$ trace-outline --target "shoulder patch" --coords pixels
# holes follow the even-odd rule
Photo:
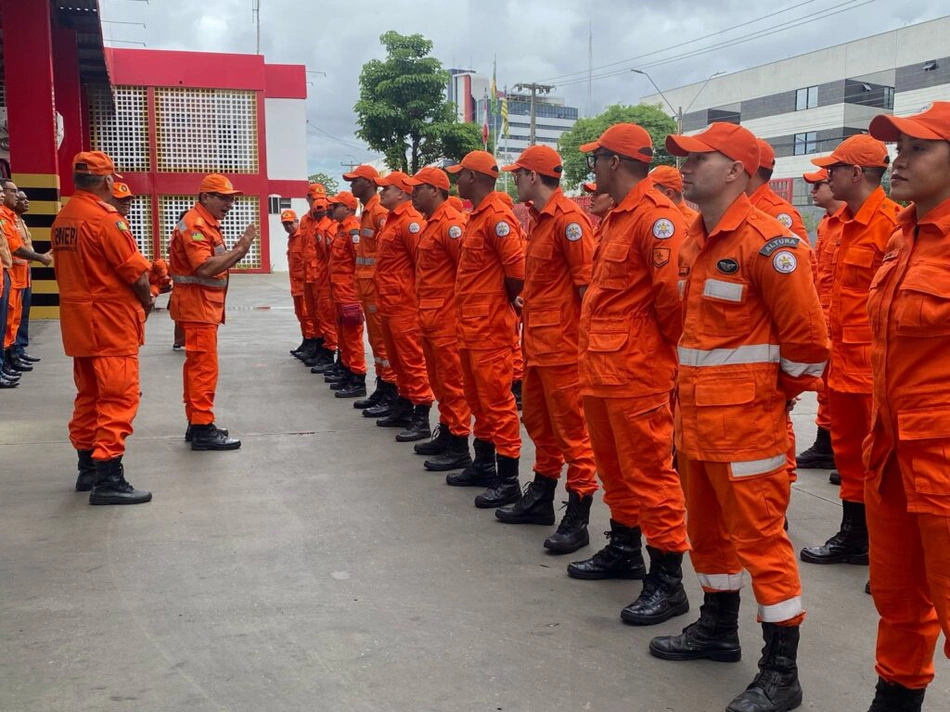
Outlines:
[[[767,257],[772,255],[775,251],[781,248],[797,248],[801,238],[791,236],[784,236],[771,239],[759,250],[760,254]]]
[[[205,239],[204,235],[202,233],[198,232],[193,232],[191,235],[191,239],[194,241],[204,241]]]
[[[671,248],[653,248],[652,255],[652,260],[654,268],[660,268],[669,263],[671,254]]]
[[[782,213],[777,214],[776,218],[783,226],[787,228],[791,228],[793,221],[792,217],[787,213]]]
[[[655,221],[652,227],[652,233],[655,238],[663,240],[664,239],[668,239],[674,235],[675,231],[675,225],[668,219],[662,218]]]
[[[386,217],[383,217],[379,219],[377,226],[378,229],[383,227],[385,225],[386,221]]]
[[[583,234],[583,228],[578,222],[572,222],[565,228],[565,235],[568,241],[574,242],[582,238]]]
[[[791,252],[787,250],[780,250],[774,254],[772,261],[774,269],[778,272],[784,274],[788,274],[793,272],[797,269],[798,261],[795,255]]]
[[[350,231],[351,240],[353,244],[360,244],[360,235],[359,231],[355,230]]]
[[[181,232],[183,232],[187,231],[188,227],[184,219],[183,219],[179,221],[177,225],[177,229]]]
[[[510,234],[511,228],[506,221],[502,220],[495,224],[495,234],[499,237],[504,237]]]
[[[115,223],[118,230],[125,232],[129,230],[128,224],[123,220],[119,220]]]
[[[416,234],[420,232],[421,228],[420,224],[418,222],[414,221],[409,224],[408,229],[409,233]]]
[[[451,239],[458,239],[462,234],[462,229],[457,225],[453,225],[448,229],[448,234]]]

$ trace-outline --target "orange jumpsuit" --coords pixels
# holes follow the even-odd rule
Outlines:
[[[523,311],[525,368],[523,386],[523,423],[535,446],[535,473],[557,480],[563,466],[567,463],[567,489],[583,497],[593,494],[597,489],[595,460],[584,414],[579,381],[578,348],[581,301],[578,290],[590,285],[594,245],[593,230],[587,215],[558,188],[540,212],[531,207],[532,221],[525,248],[525,282],[522,294],[524,301]]]
[[[184,329],[186,357],[183,367],[183,401],[188,422],[193,425],[205,425],[214,423],[213,404],[218,375],[217,336],[218,325],[225,322],[225,301],[228,284],[228,270],[209,278],[197,276],[196,270],[210,258],[224,253],[226,249],[218,221],[200,204],[195,204],[177,225],[170,243],[170,267],[176,296],[171,305],[171,318]]]
[[[365,375],[367,370],[363,340],[363,316],[357,292],[355,274],[356,252],[360,237],[360,221],[354,216],[348,216],[340,225],[337,234],[330,243],[329,266],[329,279],[332,297],[337,314],[338,338],[341,360],[344,366],[357,375]]]
[[[312,322],[314,335],[315,338],[324,338],[318,313],[319,298],[317,284],[319,273],[316,250],[316,233],[318,220],[309,212],[300,218],[298,233],[300,237],[300,256],[302,267],[304,311]]]
[[[896,216],[900,209],[896,203],[887,198],[883,189],[878,186],[854,216],[846,205],[839,211],[841,226],[838,245],[833,257],[833,284],[828,312],[832,350],[827,379],[829,408],[831,419],[830,433],[837,467],[841,477],[840,499],[853,502],[864,502],[864,486],[866,471],[862,459],[862,444],[871,428],[872,386],[870,350],[871,334],[867,311],[867,303],[870,284],[882,260],[888,240],[896,228]]]
[[[669,402],[676,372],[675,346],[682,330],[677,270],[680,246],[687,230],[681,214],[667,197],[655,190],[651,181],[643,180],[606,216],[601,226],[602,238],[595,251],[592,282],[583,300],[580,328],[580,377],[584,408],[596,460],[612,519],[627,527],[640,526],[649,544],[665,552],[687,551],[684,495],[679,476],[673,468],[673,418]]]
[[[334,352],[337,348],[336,310],[331,297],[328,266],[330,247],[330,242],[337,228],[337,223],[325,215],[321,220],[316,223],[315,238],[316,277],[312,288],[317,311],[314,318],[318,321],[318,328],[324,339],[324,348]]]
[[[760,621],[795,626],[805,617],[795,553],[783,527],[791,487],[786,468],[786,402],[805,390],[818,388],[828,355],[827,330],[809,266],[809,251],[777,221],[754,209],[746,195],[739,195],[710,235],[700,219],[689,236],[699,250],[693,265],[680,263],[684,298],[683,332],[678,349],[676,436],[677,458],[685,484],[692,563],[705,592],[740,590],[743,567],[750,572]]]
[[[519,459],[521,446],[520,427],[516,402],[510,388],[513,376],[512,336],[517,318],[506,291],[505,278],[524,280],[524,254],[515,216],[497,191],[489,194],[473,210],[463,233],[456,284],[457,332],[466,398],[475,417],[474,434],[477,439],[494,443],[499,456]]]
[[[457,338],[457,319],[455,299],[455,282],[461,247],[461,238],[465,222],[463,214],[446,201],[433,212],[421,234],[418,246],[415,284],[419,307],[419,324],[429,383],[438,402],[439,420],[453,435],[466,437],[470,434],[472,413],[465,396]]]
[[[377,233],[384,226],[388,212],[381,204],[377,193],[365,204],[360,218],[361,228],[356,257],[356,282],[358,294],[363,305],[370,345],[373,353],[376,374],[382,381],[392,384],[397,382],[387,354],[382,331],[381,317],[378,311],[375,278],[375,263],[377,247]]]
[[[893,236],[869,290],[868,309],[872,336],[871,351],[874,411],[871,431],[863,449],[868,473],[865,496],[870,545],[871,590],[880,618],[877,641],[877,673],[886,680],[910,688],[924,688],[934,677],[933,655],[941,628],[945,637],[944,654],[950,657],[950,551],[950,362],[947,357],[950,346],[950,201],[944,201],[918,221],[913,205],[899,215],[899,232]]]
[[[291,295],[293,300],[295,314],[301,327],[302,336],[306,339],[315,338],[316,333],[312,316],[309,312],[307,301],[305,297],[305,269],[303,253],[303,243],[306,237],[299,226],[294,233],[288,236],[287,256]]]
[[[408,199],[390,211],[384,226],[377,234],[376,270],[374,277],[376,282],[377,300],[386,352],[395,375],[399,395],[415,405],[432,405],[434,398],[429,383],[421,339],[415,281],[416,264],[418,259],[418,244],[426,221]]]
[[[55,273],[60,295],[60,323],[65,354],[73,358],[74,380],[77,388],[73,416],[69,424],[70,439],[76,450],[92,450],[94,460],[107,461],[123,456],[140,400],[138,351],[144,340],[145,313],[140,301],[130,287],[148,271],[149,263],[139,251],[126,222],[113,207],[87,191],[77,190],[56,217],[51,229]]]
[[[676,206],[683,216],[687,230],[688,230],[690,225],[694,222],[699,215],[699,213],[688,205],[685,200],[681,200]]]
[[[833,281],[834,254],[840,237],[841,224],[838,213],[832,214],[825,213],[817,227],[817,239],[815,248],[816,260],[816,287],[826,320],[829,320],[829,311]],[[816,425],[829,431],[831,420],[828,404],[827,388],[823,388],[817,395],[818,406],[816,418]]]
[[[1,325],[4,331],[3,342],[3,348],[8,350],[14,342],[22,318],[23,292],[29,285],[29,261],[16,256],[14,252],[25,245],[17,227],[17,216],[15,212],[5,206],[0,205],[0,226],[12,257],[12,265],[9,270],[10,282],[10,293],[8,297],[8,312],[6,324]]]

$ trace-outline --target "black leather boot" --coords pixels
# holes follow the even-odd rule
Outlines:
[[[366,374],[356,374],[351,372],[350,379],[345,388],[338,390],[335,394],[335,398],[356,398],[366,396]]]
[[[555,519],[553,502],[558,480],[535,473],[534,480],[527,484],[521,497],[512,505],[496,509],[495,514],[496,518],[505,523],[552,525]]]
[[[826,469],[830,470],[835,468],[834,454],[832,448],[830,434],[827,429],[819,427],[817,431],[816,438],[814,444],[796,457],[796,464],[798,468],[811,469]]]
[[[290,350],[290,354],[296,356],[300,355],[308,343],[308,339],[303,338],[300,345],[294,349]]]
[[[322,373],[324,374],[338,366],[337,364],[342,365],[342,357],[339,353],[332,350],[321,347],[315,357],[312,361],[311,373],[318,374]]]
[[[568,498],[567,507],[556,532],[544,540],[543,547],[553,554],[569,554],[589,545],[589,536],[588,531],[589,515],[592,502],[592,495],[581,496],[575,492],[568,491]]]
[[[493,483],[481,494],[475,497],[474,503],[476,507],[485,509],[498,507],[518,501],[521,496],[521,489],[519,477],[519,459],[500,455],[496,455],[497,475]]]
[[[448,445],[450,434],[448,426],[440,421],[428,442],[415,444],[413,449],[416,454],[426,456],[439,455],[446,451]]]
[[[570,563],[567,568],[568,575],[573,578],[587,580],[618,579],[642,579],[647,575],[641,548],[641,531],[639,527],[627,527],[611,519],[611,530],[604,533],[608,540],[607,546],[594,554],[590,559]]]
[[[467,436],[457,436],[450,433],[447,426],[443,426],[448,434],[448,444],[444,452],[423,462],[424,468],[430,471],[446,471],[467,468],[472,465],[472,459],[470,455]]]
[[[869,565],[869,546],[864,504],[856,502],[842,501],[843,510],[841,527],[838,532],[823,545],[815,547],[807,547],[801,550],[800,557],[802,561],[817,564],[829,564],[846,563],[860,565]]]
[[[192,442],[193,436],[193,430],[192,426],[189,422],[185,429],[184,440],[189,443]],[[226,436],[230,435],[229,434],[228,430],[219,428],[217,429]]]
[[[522,381],[514,381],[512,384],[511,391],[515,399],[517,410],[520,411],[522,410]]]
[[[495,447],[493,443],[475,438],[473,447],[475,455],[473,462],[460,473],[452,473],[446,476],[446,483],[451,486],[462,487],[487,487],[493,483],[497,474],[496,467],[496,456]]]
[[[336,362],[330,370],[324,372],[324,382],[331,386],[347,379],[349,372],[341,362]]]
[[[705,593],[698,620],[686,627],[680,635],[654,637],[649,644],[650,653],[654,656],[666,660],[681,661],[701,659],[708,659],[719,662],[738,662],[741,658],[741,649],[738,634],[738,614],[741,595],[737,592],[727,592]]]
[[[378,405],[386,392],[385,383],[377,376],[375,381],[376,385],[372,394],[367,398],[356,401],[352,404],[355,409],[363,410]]]
[[[759,672],[744,692],[735,698],[726,708],[726,712],[786,712],[798,708],[802,703],[803,696],[798,677],[797,654],[800,637],[800,628],[796,626],[779,626],[772,623],[762,623],[765,644],[762,656],[758,662]]]
[[[89,501],[91,505],[135,504],[149,502],[152,498],[151,492],[143,490],[137,490],[125,480],[121,456],[108,461],[95,463],[96,471],[96,481],[90,494]]]
[[[868,712],[921,712],[926,689],[910,689],[895,683],[890,683],[879,677],[876,689],[876,693]]]
[[[19,358],[19,356],[11,349],[6,349],[4,353],[4,364],[17,372],[29,372],[33,370],[33,365]]]
[[[413,405],[409,400],[398,395],[389,415],[376,421],[377,427],[396,428],[405,428],[409,426],[413,412]]]
[[[363,417],[374,418],[381,418],[386,417],[391,414],[398,398],[398,390],[395,384],[387,382],[383,382],[383,393],[379,402],[375,405],[365,409],[361,412]]]
[[[651,563],[650,570],[644,580],[643,587],[639,596],[636,600],[621,611],[621,620],[627,624],[641,626],[657,624],[679,615],[685,614],[689,609],[689,602],[682,581],[682,553],[664,552],[648,545],[647,549]]]
[[[396,442],[411,442],[427,439],[431,437],[431,432],[429,420],[431,406],[426,404],[418,404],[413,407],[409,425],[395,436]]]
[[[192,436],[191,449],[194,451],[206,451],[235,450],[241,448],[241,440],[230,438],[227,434],[227,430],[219,429],[212,423],[207,425],[192,425]]]
[[[311,338],[297,356],[306,366],[315,366],[317,358],[321,353],[323,349],[324,338]]]
[[[92,490],[97,477],[95,461],[92,458],[93,450],[77,450],[78,460],[77,468],[78,470],[78,476],[75,485],[75,491],[88,491]]]
[[[347,368],[344,366],[342,370],[342,378],[329,381],[328,384],[329,390],[337,392],[344,390],[352,385],[354,374]]]

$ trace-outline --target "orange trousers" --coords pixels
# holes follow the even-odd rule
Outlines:
[[[341,362],[352,372],[359,375],[365,375],[367,371],[363,337],[364,330],[362,321],[356,324],[344,324],[341,314],[337,320],[337,331]],[[339,314],[340,305],[336,305]]]
[[[316,333],[313,321],[307,309],[307,303],[304,295],[292,296],[294,307],[294,311],[300,325],[303,338],[316,338]]]
[[[790,499],[790,483],[784,462],[770,472],[748,476],[735,476],[731,463],[694,460],[678,450],[677,459],[684,482],[688,515],[687,526],[691,547],[691,561],[703,588],[706,592],[737,591],[743,586],[743,567],[750,573],[760,621],[782,625],[799,625],[804,618],[801,584],[795,552],[784,528],[785,513]]]
[[[789,442],[789,446],[786,452],[786,470],[788,474],[790,482],[797,482],[797,477],[796,440],[793,422],[791,416],[791,412],[788,412],[786,422],[787,434]]]
[[[827,387],[817,392],[817,406],[816,425],[820,428],[830,431],[831,418],[828,403]]]
[[[398,392],[400,396],[407,399],[414,405],[431,405],[434,401],[433,393],[430,387],[421,340],[421,332],[416,311],[396,316],[385,316],[381,318],[382,333],[389,362],[395,375]]]
[[[396,384],[396,378],[388,357],[382,330],[382,321],[377,309],[374,279],[356,278],[357,291],[363,306],[366,328],[373,356],[376,374],[381,380],[392,384]]]
[[[885,466],[880,491],[869,485],[865,497],[870,544],[870,575],[872,596],[880,617],[876,650],[876,672],[886,680],[915,690],[927,686],[934,677],[933,658],[941,627],[945,637],[944,654],[950,658],[950,517],[933,514],[908,512],[901,469],[894,457]]]
[[[319,320],[317,316],[318,310],[318,296],[316,283],[308,282],[304,284],[304,306],[313,326],[315,338],[322,338],[323,334]]]
[[[521,446],[520,425],[515,398],[511,391],[512,375],[512,350],[509,345],[500,348],[479,350],[459,349],[466,398],[474,416],[474,434],[476,438],[494,444],[499,455],[519,459]]]
[[[338,348],[337,315],[337,308],[331,297],[329,281],[327,277],[323,282],[317,283],[316,288],[317,311],[315,317],[319,325],[318,327],[324,338],[324,348],[334,351]]]
[[[471,424],[472,412],[465,395],[459,352],[456,336],[430,337],[422,336],[422,346],[430,385],[438,404],[439,422],[445,425],[453,435],[467,437],[471,432]]]
[[[595,473],[597,469],[585,418],[579,383],[577,363],[563,366],[528,366],[524,373],[522,419],[528,434],[535,446],[535,472],[548,478],[559,479],[562,467],[567,463],[567,476],[566,489],[582,496],[592,495],[598,488]]]
[[[679,475],[673,468],[673,417],[667,402],[657,405],[656,398],[607,398],[584,396],[584,408],[599,473],[605,492],[604,500],[610,509],[612,519],[626,526],[640,526],[649,545],[668,552],[685,552],[690,548],[687,539],[685,499]]]
[[[74,357],[74,381],[77,389],[73,415],[68,427],[70,440],[76,450],[93,450],[93,459],[103,462],[124,455],[126,438],[134,431],[132,426],[140,401],[138,355],[118,357]]]
[[[843,500],[854,502],[864,502],[864,488],[867,474],[863,459],[863,443],[870,431],[871,421],[872,398],[871,394],[849,393],[828,389],[828,402],[831,420],[830,434],[835,463],[841,478],[839,497]]]
[[[21,323],[23,303],[23,289],[18,287],[11,287],[8,297],[8,308],[7,321],[4,327],[3,349],[8,349],[15,341],[17,332]]]
[[[206,425],[214,422],[213,406],[218,377],[217,336],[218,325],[193,322],[180,322],[184,331],[186,356],[183,366],[183,398],[187,420],[191,425]]]
[[[518,316],[515,326],[515,331],[512,345],[513,353],[513,382],[523,381],[524,375],[524,363],[525,365],[522,337],[523,322]]]

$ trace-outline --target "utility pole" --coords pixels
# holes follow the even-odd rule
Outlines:
[[[519,83],[514,86],[514,90],[523,91],[530,91],[530,118],[529,145],[535,145],[536,141],[536,97],[538,93],[544,94],[548,94],[554,89],[554,85],[544,85],[536,83]]]
[[[261,55],[260,46],[260,6],[261,0],[252,0],[252,13],[255,17],[256,27],[256,54]]]
[[[351,171],[360,164],[356,163],[345,162],[341,162],[340,165],[348,169],[348,171]]]

